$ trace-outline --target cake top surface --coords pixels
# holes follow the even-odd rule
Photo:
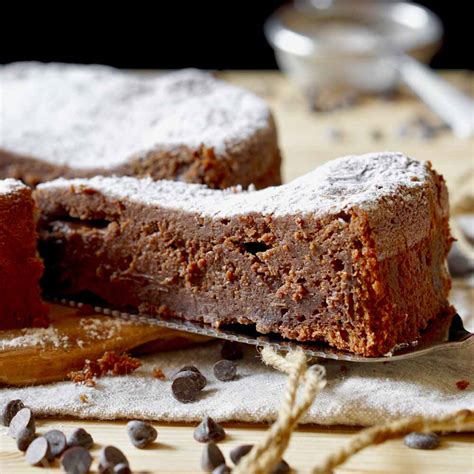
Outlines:
[[[147,205],[178,209],[213,217],[227,217],[255,212],[265,215],[282,216],[297,213],[319,215],[330,212],[335,212],[354,205],[369,209],[375,205],[380,198],[400,191],[401,187],[412,188],[422,186],[429,177],[429,169],[427,165],[411,159],[400,153],[384,152],[353,156],[347,156],[328,162],[309,173],[287,184],[256,191],[243,191],[238,187],[225,190],[212,190],[203,185],[169,181],[153,181],[149,178],[113,177],[96,177],[89,179],[60,179],[39,185],[38,189],[69,188],[72,184],[78,191],[82,188],[93,189],[107,196]]]
[[[18,180],[17,180],[9,178],[7,179],[0,180],[0,195],[5,195],[10,194],[22,189],[27,188],[25,184]]]
[[[189,69],[162,75],[141,75],[123,72],[106,66],[26,62],[0,66],[0,104],[2,109],[0,147],[20,155],[32,157],[57,165],[66,165],[77,169],[100,168],[112,168],[155,149],[164,150],[185,146],[195,148],[203,144],[214,149],[218,157],[273,129],[271,114],[265,102],[250,92],[216,79],[210,73]]]

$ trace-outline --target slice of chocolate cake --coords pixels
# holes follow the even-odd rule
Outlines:
[[[166,181],[153,182],[149,179],[98,177],[87,180],[58,180],[38,186],[35,195],[42,212],[41,245],[47,268],[45,284],[48,291],[59,295],[95,295],[116,307],[151,314],[168,314],[218,325],[229,323],[255,324],[259,332],[275,332],[292,339],[325,341],[339,348],[370,356],[385,354],[398,344],[416,340],[429,321],[441,314],[453,312],[447,299],[451,281],[446,269],[446,256],[451,243],[448,222],[448,198],[444,180],[431,167],[396,153],[381,153],[337,159],[286,185],[248,192],[237,189],[211,190],[204,186]]]
[[[238,183],[245,187],[252,183],[258,188],[280,184],[280,157],[274,120],[266,103],[252,93],[216,79],[212,75],[196,70],[186,70],[161,76],[125,73],[109,67],[30,63],[16,63],[0,67],[0,81],[2,89],[2,133],[0,139],[0,176],[21,179],[31,185],[58,177],[89,177],[97,175],[126,175],[202,183],[214,188],[224,188]]]
[[[12,179],[0,180],[0,330],[47,325],[47,306],[42,302],[40,297],[39,280],[43,271],[43,265],[37,254],[37,240],[35,210],[35,206],[30,188],[18,181]]]

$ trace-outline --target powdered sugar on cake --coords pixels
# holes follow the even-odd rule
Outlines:
[[[0,195],[6,195],[12,193],[27,187],[21,181],[9,178],[9,179],[0,180]]]
[[[19,155],[37,158],[56,165],[66,165],[76,169],[99,168],[112,168],[151,150],[166,150],[184,146],[197,149],[201,144],[214,148],[218,156],[239,147],[246,142],[259,140],[268,133],[273,133],[273,124],[270,112],[264,101],[249,92],[215,79],[209,74],[195,70],[185,70],[159,77],[146,75],[140,76],[126,73],[103,66],[84,66],[59,64],[18,63],[0,67],[0,81],[2,92],[2,132],[0,138],[0,147]]]
[[[38,189],[43,189],[73,186],[79,192],[84,188],[97,190],[106,196],[136,202],[141,204],[182,210],[212,217],[226,217],[254,212],[266,215],[280,216],[298,213],[310,213],[316,215],[340,210],[352,205],[358,205],[363,208],[374,206],[379,198],[395,193],[402,187],[411,188],[422,186],[430,176],[426,164],[413,160],[400,153],[384,152],[355,156],[347,156],[331,161],[288,184],[257,191],[243,191],[238,187],[225,190],[212,190],[203,185],[166,181],[153,181],[148,178],[140,179],[128,177],[95,177],[87,180],[81,179],[66,180],[60,179],[40,185]]]

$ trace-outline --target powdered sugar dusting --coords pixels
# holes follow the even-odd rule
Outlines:
[[[78,179],[70,180],[60,179],[38,186],[39,190],[73,186],[78,193],[84,188],[97,190],[107,196],[131,201],[147,205],[178,209],[213,217],[226,217],[254,212],[269,215],[279,216],[297,213],[309,213],[319,215],[328,212],[336,212],[349,206],[372,207],[380,197],[397,192],[401,186],[409,188],[422,186],[429,177],[429,171],[426,165],[411,159],[400,153],[384,152],[355,156],[347,156],[331,161],[288,184],[256,191],[243,191],[240,187],[230,188],[226,190],[212,190],[203,185],[183,183],[163,180],[155,182],[148,178],[140,179],[125,177],[95,177],[88,180]]]
[[[31,347],[37,347],[44,348],[48,346],[51,346],[55,348],[65,348],[69,346],[70,341],[68,335],[61,335],[59,331],[51,326],[47,328],[29,328],[21,330],[21,334],[16,337],[12,337],[0,338],[0,350]]]
[[[16,192],[17,191],[25,188],[28,187],[21,182],[21,181],[9,178],[8,179],[0,180],[0,195],[4,195]]]
[[[17,63],[0,67],[0,81],[2,92],[2,133],[0,139],[0,147],[20,155],[29,156],[58,165],[66,165],[78,169],[112,168],[151,150],[168,149],[184,146],[195,148],[202,144],[214,148],[218,157],[242,143],[272,132],[273,124],[269,110],[265,102],[253,94],[214,78],[209,74],[195,70],[185,70],[158,77],[133,75],[103,66],[84,66],[60,64]]]

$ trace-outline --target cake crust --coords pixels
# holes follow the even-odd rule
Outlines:
[[[47,312],[47,307],[42,301],[40,295],[39,280],[43,272],[43,265],[37,253],[36,212],[30,189],[17,180],[7,179],[0,181],[0,322],[0,330],[7,329],[16,329],[33,326],[44,327],[48,325]]]
[[[150,176],[154,179],[171,179],[205,184],[213,188],[224,188],[238,184],[246,186],[253,184],[258,188],[280,183],[280,157],[274,120],[266,103],[254,94],[216,79],[210,74],[190,69],[159,76],[129,74],[104,66],[86,66],[61,64],[16,63],[0,67],[0,79],[4,93],[2,105],[3,125],[0,146],[0,177],[18,178],[32,185],[59,177],[91,177],[97,175],[115,175]]]
[[[382,153],[335,160],[286,185],[259,191],[211,190],[203,186],[125,178],[94,178],[90,180],[60,180],[39,186],[35,194],[43,215],[41,223],[41,248],[48,267],[44,284],[49,290],[64,295],[95,295],[105,302],[124,309],[200,320],[216,325],[231,323],[254,324],[261,333],[275,332],[292,339],[324,341],[336,347],[368,356],[384,355],[398,344],[415,341],[428,323],[439,315],[453,311],[447,300],[450,284],[445,261],[451,242],[448,224],[448,199],[444,181],[431,167],[396,153]]]

